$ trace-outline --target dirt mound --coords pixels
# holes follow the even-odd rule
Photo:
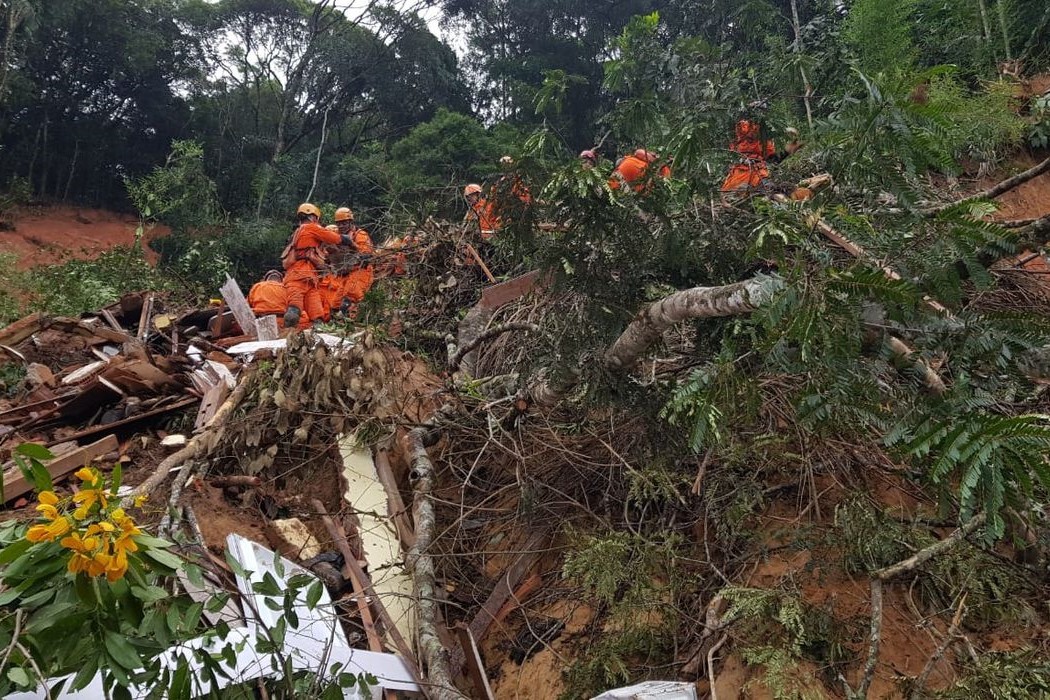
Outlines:
[[[91,259],[119,245],[130,245],[134,243],[138,220],[136,216],[99,209],[92,209],[67,206],[21,207],[13,216],[14,229],[0,231],[0,251],[17,255],[19,269],[27,269],[35,266],[59,263],[72,259]],[[146,233],[144,243],[168,233],[168,228],[154,225]],[[157,255],[146,245],[146,257],[155,263]]]

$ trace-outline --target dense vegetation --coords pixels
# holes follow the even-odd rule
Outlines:
[[[805,697],[819,683],[842,689],[834,671],[857,665],[846,628],[791,590],[754,590],[735,575],[764,551],[748,522],[781,477],[811,490],[818,471],[858,484],[872,464],[893,464],[896,475],[929,490],[941,504],[940,523],[980,525],[975,540],[917,573],[922,597],[939,611],[964,606],[974,629],[1037,618],[1046,565],[999,567],[994,545],[1021,543],[1042,553],[1048,540],[1042,505],[1050,494],[1050,422],[1043,393],[1050,322],[1045,309],[989,271],[992,263],[1034,243],[1039,229],[995,225],[986,200],[954,202],[953,182],[1005,166],[1018,150],[1046,148],[1050,117],[1045,97],[1026,94],[1023,79],[1050,63],[1050,10],[1038,0],[757,0],[634,0],[605,4],[568,0],[444,0],[439,9],[467,43],[460,57],[431,33],[416,7],[374,5],[362,16],[347,16],[331,0],[63,0],[4,0],[0,66],[0,176],[17,199],[63,200],[129,208],[174,230],[154,247],[163,255],[160,273],[143,266],[135,250],[45,274],[83,284],[47,283],[36,290],[36,303],[61,311],[83,310],[145,283],[208,294],[228,271],[247,283],[276,260],[295,205],[308,197],[330,208],[348,203],[379,239],[429,215],[459,217],[461,186],[471,179],[499,183],[501,154],[515,157],[514,173],[539,203],[509,221],[496,246],[505,271],[549,270],[557,298],[537,313],[538,332],[504,352],[491,374],[512,378],[515,396],[537,395],[537,385],[578,407],[614,406],[644,425],[606,492],[622,497],[623,516],[549,512],[577,528],[564,572],[612,618],[615,629],[567,671],[571,697],[592,693],[674,659],[668,634],[694,624],[714,589],[681,552],[695,543],[688,516],[705,523],[702,545],[717,548],[722,570],[710,562],[739,634],[734,642],[747,663],[767,669],[765,685],[778,697]],[[608,351],[643,306],[680,289],[728,285],[747,278],[764,294],[744,314],[698,319],[666,350],[675,360],[634,377]],[[726,146],[740,118],[750,118],[781,143],[787,126],[801,130],[804,147],[773,172],[775,192],[819,172],[834,182],[806,203],[778,206],[761,197],[721,207],[719,185],[732,157]],[[871,576],[940,538],[928,522],[900,523],[866,500],[841,504],[831,537],[819,542],[850,575]],[[973,655],[972,671],[947,698],[1002,682],[1005,688],[1047,687],[1050,665],[1012,652]],[[606,182],[611,160],[642,145],[656,152],[675,172],[637,193],[611,191]],[[813,233],[818,219],[864,247],[867,256],[850,258]],[[710,465],[699,515],[680,505],[698,464]],[[505,397],[489,397],[472,434],[509,424],[490,413]],[[557,503],[578,484],[526,484]],[[800,679],[793,669],[801,663],[820,663],[832,680]],[[574,154],[600,143],[599,168],[582,170]],[[429,334],[455,333],[460,309],[451,309]],[[660,625],[642,624],[638,610],[655,598]],[[439,357],[444,349],[409,336],[405,343]],[[0,314],[15,315],[18,300],[0,295]],[[537,231],[536,220],[556,223],[553,231]],[[10,273],[13,285],[41,284]]]

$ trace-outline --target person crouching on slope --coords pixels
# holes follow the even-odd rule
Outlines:
[[[307,327],[311,321],[324,319],[324,305],[318,287],[321,268],[325,265],[324,244],[352,246],[353,242],[349,236],[328,230],[319,224],[320,210],[311,203],[303,203],[298,207],[297,216],[298,226],[286,251],[282,256],[282,263],[286,271],[284,282],[288,292],[288,307],[284,319],[286,327]]]
[[[647,192],[652,184],[645,181],[650,165],[659,159],[659,155],[653,152],[639,148],[631,154],[626,156],[620,160],[608,182],[610,189],[617,190],[630,185],[636,193]],[[671,174],[671,169],[669,165],[665,164],[660,167],[657,175],[662,178],[668,178]]]
[[[353,211],[347,207],[342,207],[336,210],[334,218],[340,234],[349,237],[352,241],[353,248],[357,254],[357,261],[351,268],[346,276],[343,290],[345,297],[355,304],[360,302],[371,287],[374,280],[374,270],[370,263],[371,257],[374,252],[374,244],[368,232],[356,225]]]
[[[254,314],[258,317],[274,315],[281,319],[286,313],[288,306],[288,293],[282,280],[283,274],[277,270],[270,270],[264,276],[263,280],[253,285],[249,292],[247,300]]]

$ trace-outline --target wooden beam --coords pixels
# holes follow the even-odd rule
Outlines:
[[[475,640],[466,624],[458,621],[454,626],[465,658],[468,674],[472,681],[476,692],[486,700],[494,700],[495,697],[486,675],[484,666]]]
[[[279,339],[280,335],[277,323],[277,317],[274,315],[268,315],[256,319],[256,323],[258,334],[258,340],[262,341],[275,340]]]
[[[100,440],[75,450],[49,461],[45,466],[52,479],[58,479],[80,467],[85,466],[95,459],[119,449],[119,442],[116,436],[111,434]],[[4,498],[6,502],[23,495],[34,488],[33,483],[27,480],[20,470],[16,466],[5,470],[4,476]]]
[[[200,398],[194,397],[189,397],[164,406],[110,423],[85,429],[71,435],[64,436],[62,440],[76,440],[110,431],[144,420],[177,410],[198,402]]]
[[[23,318],[7,326],[0,330],[0,344],[11,346],[17,345],[37,332],[46,327],[47,323],[43,313],[37,312]]]
[[[258,337],[258,333],[255,316],[251,308],[235,280],[227,275],[226,283],[219,289],[222,297],[232,312],[243,333]]]
[[[408,508],[404,502],[397,485],[389,460],[388,451],[384,449],[377,449],[375,454],[374,462],[378,479],[386,492],[388,516],[393,520],[403,549],[407,551],[415,544],[416,538]]]
[[[549,531],[545,528],[533,533],[526,543],[524,550],[499,580],[489,596],[470,624],[470,630],[475,639],[479,640],[484,638],[503,605],[528,571],[539,560],[543,553],[539,548],[546,539]]]

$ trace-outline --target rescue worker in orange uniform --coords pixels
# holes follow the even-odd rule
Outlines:
[[[322,274],[318,283],[318,291],[322,302],[323,312],[322,319],[326,322],[330,320],[332,313],[342,309],[345,294],[346,274],[341,268],[341,250],[334,246],[325,246],[325,256],[328,264],[321,270]],[[338,228],[334,223],[325,226],[326,230],[339,234]]]
[[[759,188],[769,175],[766,162],[777,154],[774,141],[762,139],[759,124],[745,119],[739,121],[736,126],[735,140],[729,146],[729,150],[740,155],[740,161],[732,166],[721,187],[721,192],[748,191]]]
[[[288,308],[285,314],[285,327],[308,327],[310,322],[324,319],[324,303],[318,288],[322,269],[326,262],[323,245],[341,245],[350,246],[354,243],[350,237],[329,230],[319,224],[320,210],[312,204],[304,203],[299,206],[297,212],[298,227],[293,234],[290,246],[295,255],[295,261],[287,265],[284,280],[288,293]]]
[[[343,290],[345,297],[355,304],[361,301],[374,282],[374,271],[370,261],[371,257],[374,252],[374,245],[369,233],[355,224],[353,211],[347,207],[342,207],[336,210],[334,217],[339,233],[350,238],[352,242],[352,248],[357,254],[357,260],[346,274]]]
[[[283,318],[288,306],[288,293],[282,280],[283,274],[277,270],[270,270],[264,276],[263,280],[253,285],[249,292],[247,300],[256,316],[276,315]]]
[[[623,186],[630,185],[636,193],[647,189],[647,184],[643,181],[648,172],[649,166],[659,158],[658,154],[640,148],[620,160],[608,182],[610,189],[619,190]],[[664,164],[658,172],[660,178],[670,178],[671,172],[669,165]]]
[[[489,241],[501,226],[501,222],[492,204],[482,197],[482,189],[480,185],[472,183],[464,188],[463,195],[468,204],[469,208],[464,221],[476,221],[479,227],[482,241]]]

